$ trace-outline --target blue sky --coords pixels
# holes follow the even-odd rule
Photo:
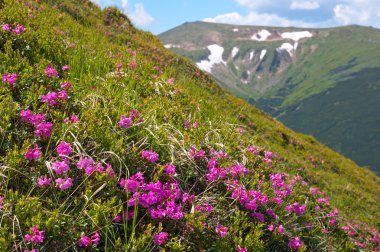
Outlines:
[[[185,22],[197,21],[202,20],[210,22],[229,23],[233,24],[254,25],[283,26],[312,27],[328,27],[352,24],[371,26],[380,28],[380,0],[91,0],[102,7],[111,6],[117,6],[131,18],[135,25],[142,29],[158,34],[175,27]]]

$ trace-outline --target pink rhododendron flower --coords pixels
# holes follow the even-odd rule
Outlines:
[[[172,78],[171,77],[168,81],[169,84],[174,84],[175,80]]]
[[[131,69],[135,69],[137,66],[137,65],[135,61],[132,61],[128,63],[128,67]]]
[[[78,244],[79,244],[80,247],[86,247],[90,246],[92,242],[90,238],[90,237],[87,236],[83,233],[81,236],[81,237]]]
[[[47,123],[42,122],[35,126],[34,134],[38,137],[41,137],[45,139],[50,137],[52,132],[53,124],[49,122]]]
[[[65,190],[69,188],[73,185],[72,179],[70,178],[65,178],[67,179],[61,178],[59,178],[55,180],[55,182],[57,186],[58,187],[62,190]]]
[[[289,248],[291,248],[293,250],[299,250],[300,248],[303,244],[303,243],[300,239],[299,237],[297,237],[290,239],[290,240],[288,244]]]
[[[223,226],[219,224],[218,225],[216,228],[216,233],[220,235],[222,238],[226,236],[228,232],[228,228]]]
[[[24,110],[20,111],[20,116],[22,121],[27,122],[33,125],[35,125],[45,121],[46,117],[44,114],[32,114],[30,110],[28,109],[26,110]]]
[[[62,89],[67,90],[71,88],[72,88],[72,86],[71,82],[63,82],[65,83],[61,83],[60,86]]]
[[[170,175],[175,175],[176,171],[176,167],[172,164],[167,164],[164,169],[167,174]]]
[[[18,36],[25,32],[26,30],[24,26],[17,24],[14,30],[12,31]]]
[[[24,237],[26,241],[33,243],[42,244],[44,239],[44,231],[39,231],[36,226],[37,225],[33,225],[31,234],[26,234]]]
[[[66,124],[71,124],[69,123],[75,124],[79,122],[79,118],[75,115],[72,115],[72,116],[65,118],[64,121]]]
[[[267,229],[269,230],[267,231],[273,232],[274,230],[274,225],[269,225]]]
[[[69,65],[65,64],[67,65],[62,66],[62,70],[66,72],[67,71],[69,71]]]
[[[182,202],[185,203],[187,202],[191,204],[196,200],[196,196],[194,195],[189,195],[188,193],[184,193],[182,196]]]
[[[85,158],[81,157],[77,164],[77,168],[81,170],[82,169],[86,169],[86,167],[91,166],[93,166],[94,162],[91,158]]]
[[[25,249],[24,252],[38,252],[38,250],[37,249],[33,249],[31,250]]]
[[[258,147],[254,146],[249,146],[248,149],[249,152],[255,155],[257,155],[259,152],[260,151]]]
[[[44,95],[41,96],[41,102],[46,103],[51,107],[56,105],[57,104],[58,94],[55,92],[49,92],[48,94]]]
[[[165,244],[168,239],[169,235],[167,232],[161,232],[155,235],[153,240],[154,244],[158,245],[162,245]]]
[[[136,119],[134,118],[139,118],[139,112],[136,110],[131,110],[130,113],[130,115],[129,115],[132,120]]]
[[[191,159],[204,159],[206,158],[205,153],[205,151],[203,150],[196,151],[198,150],[193,146],[192,146],[189,151],[190,160]]]
[[[0,196],[0,209],[3,208],[3,201],[4,201],[2,196]]]
[[[59,76],[57,70],[50,64],[44,71],[45,75],[50,78],[54,78],[53,77],[59,78]]]
[[[277,232],[282,235],[285,233],[285,228],[281,225],[277,228]]]
[[[243,247],[242,248],[239,244],[236,251],[239,252],[247,252],[248,251],[247,248]]]
[[[38,181],[38,185],[42,187],[50,186],[52,181],[51,178],[47,178],[43,176],[39,178]]]
[[[91,236],[91,241],[94,245],[95,243],[95,246],[98,246],[100,241],[100,236],[97,231],[96,233],[95,231],[95,234]]]
[[[3,81],[11,86],[13,86],[17,80],[17,74],[13,73],[15,74],[10,74],[6,72],[2,77],[2,79]]]
[[[58,92],[57,98],[62,101],[64,101],[68,99],[68,95],[66,91],[65,90],[61,90],[63,91]]]
[[[265,151],[264,154],[265,158],[268,159],[272,159],[273,157],[273,153],[269,151]]]
[[[41,155],[41,152],[39,147],[36,143],[34,148],[29,148],[27,151],[24,155],[25,158],[32,161],[35,160],[39,159]]]
[[[119,121],[119,126],[123,128],[130,128],[132,126],[133,122],[133,120],[131,118],[123,116],[122,115]]]
[[[12,32],[10,31],[12,30],[10,25],[8,24],[3,24],[2,27],[3,30],[8,32]]]
[[[159,155],[152,150],[147,150],[149,151],[143,150],[141,155],[142,159],[148,160],[150,162],[154,163],[158,161],[159,159]]]
[[[257,213],[252,213],[252,214],[251,216],[255,219],[261,222],[262,223],[266,222],[265,221],[265,218],[263,214],[261,213],[255,212]]]
[[[65,173],[69,171],[69,168],[68,161],[64,160],[65,161],[55,161],[52,165],[52,169],[58,174],[60,174]]]
[[[66,157],[70,155],[72,151],[71,144],[64,141],[61,141],[59,145],[57,147],[57,152],[60,157]]]

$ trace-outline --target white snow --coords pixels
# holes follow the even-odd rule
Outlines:
[[[250,60],[252,60],[254,56],[254,51],[251,51],[250,54]]]
[[[238,32],[240,30],[238,28],[234,28],[233,31],[234,32]]]
[[[294,50],[293,46],[289,43],[284,43],[280,46],[282,47],[277,48],[278,50],[283,51],[283,50],[287,51],[290,55],[291,57],[292,55],[292,51]]]
[[[294,45],[294,50],[296,50],[298,46],[298,42],[297,41]]]
[[[164,47],[169,49],[172,48],[180,48],[181,46],[180,45],[166,44],[165,43]]]
[[[214,45],[210,45],[207,47],[211,53],[208,57],[208,60],[203,60],[200,62],[196,63],[196,64],[200,69],[208,72],[211,73],[211,70],[214,65],[214,64],[218,64],[223,63],[221,64],[226,64],[226,62],[224,62],[222,57],[224,50],[224,48],[216,44],[212,44]]]
[[[265,49],[261,51],[260,56],[260,61],[264,58],[267,52],[267,50]]]
[[[259,32],[254,34],[251,38],[252,40],[263,41],[267,40],[267,38],[272,34],[269,31],[264,29],[264,30],[259,31]]]
[[[237,54],[239,52],[239,48],[235,47],[233,47],[231,54],[231,58],[234,58]]]
[[[312,33],[311,33],[308,31],[302,31],[298,32],[286,32],[281,34],[281,37],[285,39],[291,39],[295,41],[297,41],[303,38],[307,38],[312,37]]]

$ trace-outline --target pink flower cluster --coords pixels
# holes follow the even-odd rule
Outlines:
[[[152,150],[143,150],[141,154],[142,159],[144,159],[152,163],[154,163],[158,161],[159,159],[159,154],[158,154]]]
[[[19,24],[17,24],[15,28],[14,27],[13,31],[10,24],[3,24],[2,27],[3,30],[7,32],[13,32],[18,36],[25,32],[26,31],[25,27]]]
[[[49,122],[45,122],[46,116],[43,114],[32,114],[31,110],[26,109],[28,110],[22,110],[20,113],[21,120],[28,123],[32,124],[34,127],[34,133],[37,137],[41,137],[45,139],[50,137],[52,132],[53,124]]]
[[[2,196],[0,196],[0,209],[4,208],[3,207],[3,201],[4,201]]]
[[[71,124],[69,123],[76,124],[79,122],[79,119],[77,115],[71,115],[71,116],[64,119],[64,122],[67,124]]]
[[[156,182],[145,183],[142,172],[138,172],[126,180],[122,178],[119,183],[120,187],[126,191],[134,194],[128,201],[128,207],[132,207],[136,204],[149,209],[149,214],[152,219],[162,219],[166,217],[170,219],[177,220],[182,219],[184,215],[181,204],[175,202],[181,200],[181,191],[176,181],[171,181],[164,183],[160,181]]]
[[[158,245],[162,245],[166,243],[168,239],[169,235],[167,232],[161,232],[157,234],[156,234],[153,239],[154,244]]]
[[[298,251],[304,243],[301,241],[299,237],[297,237],[290,239],[290,240],[288,244],[289,248],[293,250],[297,250]]]
[[[114,173],[112,168],[111,165],[107,164],[104,167],[102,163],[97,163],[95,164],[92,158],[82,157],[79,160],[76,165],[79,170],[81,170],[83,169],[86,175],[89,176],[93,174],[94,173],[104,173],[111,177]]]
[[[35,160],[39,159],[41,156],[41,152],[39,147],[36,143],[34,148],[29,148],[27,151],[24,155],[25,159],[32,161]]]
[[[227,235],[228,231],[228,227],[225,227],[219,224],[218,224],[215,231],[216,231],[216,233],[220,235],[223,238]]]
[[[44,231],[39,231],[36,226],[37,225],[33,225],[31,234],[26,234],[24,237],[26,241],[37,244],[42,244],[44,240]]]
[[[59,93],[53,91],[41,96],[41,102],[48,104],[51,107],[55,106],[58,102],[59,101],[64,101],[68,99],[68,95],[66,91],[64,90],[62,90],[58,92]]]
[[[206,157],[205,155],[205,151],[204,150],[200,150],[198,151],[195,146],[192,146],[189,151],[189,155],[190,159],[205,159]]]
[[[61,141],[59,145],[57,147],[57,152],[60,158],[61,157],[68,157],[72,152],[71,144],[64,141]]]
[[[52,179],[50,178],[45,177],[47,176],[41,176],[38,180],[38,185],[42,187],[46,187],[51,185]]]
[[[164,172],[165,170],[166,174],[171,175],[175,175],[176,173],[176,169],[175,165],[172,164],[167,164],[164,168]]]
[[[130,128],[135,120],[135,119],[139,119],[138,122],[138,123],[142,123],[144,121],[143,118],[140,118],[139,113],[137,110],[133,110],[131,111],[130,112],[129,117],[127,117],[123,115],[120,118],[119,123],[118,123],[121,128]]]
[[[306,209],[306,205],[305,204],[301,205],[297,202],[296,203],[289,205],[288,204],[285,208],[285,212],[286,211],[289,213],[295,212],[296,214],[300,216],[304,214]]]
[[[3,82],[7,83],[8,85],[12,86],[16,83],[17,79],[17,74],[13,73],[14,74],[9,74],[7,71],[2,77]]]
[[[50,64],[44,71],[45,75],[50,78],[56,77],[54,78],[59,78],[59,75],[56,69]]]
[[[82,247],[88,247],[92,245],[93,243],[96,246],[98,246],[100,242],[100,234],[99,236],[98,232],[94,232],[96,233],[91,236],[91,237],[86,236],[84,233],[82,234],[80,239],[79,242],[79,246]]]

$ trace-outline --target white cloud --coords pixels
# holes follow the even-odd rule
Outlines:
[[[295,0],[297,1],[293,1],[290,6],[290,9],[295,10],[314,10],[320,8],[320,4],[318,2],[314,1],[303,1]]]
[[[128,0],[122,0],[121,2],[121,6],[124,11],[126,12],[128,8]]]
[[[347,0],[343,2],[345,3],[335,5],[334,10],[335,17],[334,17],[337,24],[344,25],[354,24],[363,25],[369,25],[377,27],[380,27],[380,1],[376,0]]]
[[[128,15],[135,24],[140,26],[144,26],[152,23],[153,21],[154,23],[154,18],[148,13],[146,12],[143,4],[139,3],[138,3],[134,5],[134,9],[131,13],[127,13]]]
[[[289,26],[304,27],[311,27],[315,26],[311,23],[308,23],[301,20],[292,20],[279,16],[275,14],[263,13],[258,13],[254,11],[250,11],[245,17],[236,12],[219,15],[215,17],[209,18],[202,20],[206,22],[223,23],[231,24],[246,25],[251,25],[274,26],[281,26],[285,27]]]
[[[234,1],[243,6],[245,6],[251,9],[254,9],[258,7],[267,6],[274,4],[277,1],[273,0],[236,0]]]

